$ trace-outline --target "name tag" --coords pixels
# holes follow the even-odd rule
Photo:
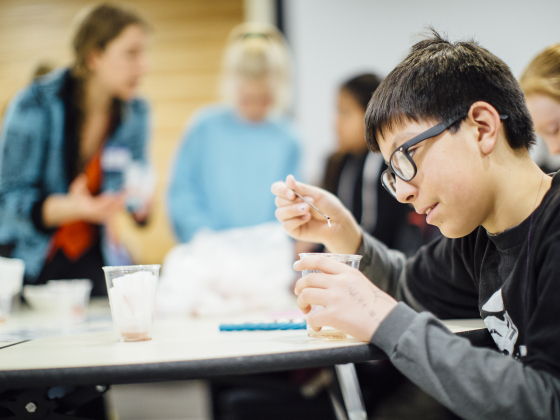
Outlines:
[[[103,152],[101,159],[101,165],[104,171],[111,172],[124,172],[128,167],[132,159],[132,155],[130,150],[125,147],[106,147]]]

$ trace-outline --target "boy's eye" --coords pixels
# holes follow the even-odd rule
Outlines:
[[[411,158],[413,158],[418,148],[419,147],[416,147],[412,149],[408,149],[408,153]]]

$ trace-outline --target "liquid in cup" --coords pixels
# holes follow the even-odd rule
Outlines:
[[[319,256],[333,259],[348,265],[358,270],[360,261],[362,257],[361,255],[343,254],[319,253],[299,253],[300,258],[303,258],[307,256]],[[308,337],[336,340],[347,338],[347,334],[328,326],[323,326],[320,331],[314,331],[308,323],[307,326]],[[325,308],[321,305],[311,305],[311,310],[308,315]],[[302,270],[302,277],[311,273],[319,273],[319,270]]]
[[[135,266],[125,266],[103,267],[105,274],[112,315],[116,331],[120,341],[151,341],[157,283],[159,278],[160,265],[137,265]]]

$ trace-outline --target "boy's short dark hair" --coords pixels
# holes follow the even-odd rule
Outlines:
[[[377,136],[402,125],[408,121],[432,120],[440,122],[467,115],[471,105],[477,101],[483,101],[492,105],[500,114],[508,117],[504,122],[506,138],[512,149],[529,149],[536,142],[533,124],[525,102],[524,94],[508,66],[501,60],[473,41],[451,43],[431,28],[431,35],[413,46],[409,54],[384,80],[371,98],[365,116],[366,138],[369,148],[376,153],[380,151]],[[450,127],[451,132],[457,132],[462,120]]]
[[[371,97],[375,90],[379,87],[381,80],[379,77],[372,73],[365,73],[354,77],[344,82],[340,89],[345,90],[352,95],[356,102],[360,104],[364,111],[367,109]]]

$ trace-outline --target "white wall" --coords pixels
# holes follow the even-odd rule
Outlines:
[[[304,171],[309,181],[316,181],[322,174],[324,159],[334,146],[334,109],[337,85],[347,78],[364,71],[373,71],[384,77],[405,57],[417,34],[427,25],[432,25],[439,31],[448,33],[451,41],[473,37],[509,65],[515,75],[519,76],[532,57],[551,43],[560,42],[560,0],[521,1],[517,0],[423,0],[285,0],[285,17],[286,33],[295,55],[295,115],[304,143]]]

